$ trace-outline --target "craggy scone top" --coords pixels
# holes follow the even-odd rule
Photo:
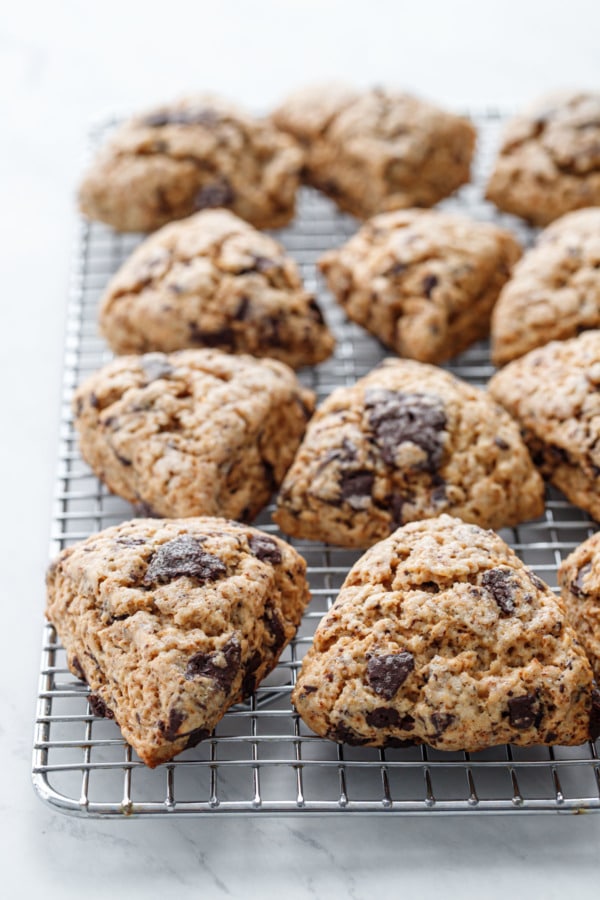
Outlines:
[[[558,93],[542,97],[528,109],[511,121],[506,128],[498,157],[487,187],[486,196],[502,210],[521,216],[536,225],[543,226],[569,211],[600,204],[600,92],[580,92],[576,93]]]
[[[167,225],[144,241],[111,279],[103,297],[99,317],[101,330],[115,353],[142,353],[154,350],[168,352],[188,347],[215,347],[225,351],[278,359],[295,368],[320,362],[332,353],[334,340],[325,323],[315,298],[304,289],[296,263],[277,242],[228,211],[220,209],[201,212],[187,219]]]
[[[600,695],[593,692],[591,667],[567,620],[561,603],[496,534],[443,515],[437,519],[407,525],[366,552],[349,573],[334,604],[318,626],[313,645],[304,658],[292,698],[298,712],[313,732],[336,741],[375,746],[402,746],[404,742],[427,743],[439,749],[476,751],[499,744],[580,744],[600,732]]]
[[[288,132],[296,139],[304,154],[304,179],[327,194],[343,209],[360,218],[366,218],[384,210],[433,205],[470,179],[470,166],[475,144],[475,129],[467,119],[449,113],[430,103],[403,92],[378,88],[359,91],[341,83],[304,88],[289,96],[274,113],[273,118],[278,127]]]
[[[291,139],[266,120],[254,119],[227,101],[212,95],[199,95],[185,98],[135,116],[116,131],[91,165],[80,186],[79,199],[82,212],[90,218],[105,222],[120,231],[152,231],[172,220],[185,217],[205,208],[226,207],[261,229],[280,227],[293,217],[302,156]]]

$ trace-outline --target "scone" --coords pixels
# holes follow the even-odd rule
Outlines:
[[[533,465],[514,420],[484,392],[435,367],[417,362],[389,359],[351,387],[337,388],[318,409],[280,489],[274,518],[283,531],[291,535],[351,547],[367,547],[394,531],[399,525],[448,512],[485,527],[499,528],[537,517],[543,512],[543,482]]]
[[[493,377],[489,385],[490,394],[518,420],[534,461],[544,476],[563,492],[571,502],[589,512],[595,519],[600,520],[600,331],[592,330],[570,340],[550,343],[510,363]]]
[[[406,741],[429,744],[438,749],[476,751],[499,744],[580,744],[600,733],[600,695],[593,693],[591,668],[560,603],[547,586],[531,572],[496,534],[444,515],[438,519],[407,525],[370,549],[351,569],[333,606],[318,626],[313,645],[304,658],[292,698],[301,719],[318,735],[349,744],[400,747]]]
[[[478,223],[462,217],[435,211],[410,210],[383,214],[370,220],[342,248],[325,253],[319,263],[332,292],[349,317],[377,337],[382,343],[402,356],[437,363],[449,359],[488,334],[492,309],[501,289],[510,276],[511,268],[520,255],[520,246],[511,234],[490,224]]]
[[[591,208],[570,213],[556,221],[539,236],[535,245],[516,266],[511,279],[503,288],[493,311],[491,332],[493,362],[501,365],[553,340],[562,340],[574,337],[584,330],[600,327],[600,208]]]
[[[469,181],[476,132],[469,120],[449,113],[423,100],[402,92],[384,89],[356,90],[346,85],[330,84],[305,88],[288,97],[274,113],[273,118],[277,126],[294,137],[304,153],[303,179],[332,198],[340,208],[360,218],[367,218],[381,211],[416,206],[430,207]]]
[[[309,599],[304,560],[289,544],[251,528],[214,517],[182,520],[133,520],[108,529],[64,550],[48,570],[48,615],[66,651],[70,670],[91,687],[90,706],[95,714],[116,719],[124,737],[151,768],[205,739],[231,705],[254,691],[256,685],[274,668],[281,653],[294,634]]]
[[[72,403],[82,456],[109,489],[152,515],[171,517],[216,515],[249,521],[261,510],[279,484],[292,461],[314,405],[314,393],[303,388],[292,371],[280,362],[226,354],[216,350],[184,350],[170,355],[158,354],[119,357],[88,378],[77,390]]]
[[[89,218],[105,222],[119,231],[151,231],[173,220],[185,217],[205,208],[226,207],[259,228],[279,228],[293,218],[302,156],[289,136],[277,130],[269,121],[254,119],[228,102],[211,95],[200,95],[185,98],[138,115],[120,127],[101,151],[84,177],[79,192],[80,209]]]
[[[570,623],[574,627],[591,663],[597,681],[600,685],[600,532],[597,532],[573,551],[563,562],[558,571],[558,580]]]
[[[543,226],[569,211],[600,204],[600,92],[575,93],[565,92],[543,97],[508,124],[494,169],[487,186],[486,197],[502,210],[518,215],[539,226]]]
[[[142,243],[109,282],[101,304],[99,322],[103,334],[115,353],[142,353],[154,350],[169,352],[188,347],[216,347],[226,351],[278,359],[295,368],[320,362],[331,354],[334,343],[315,298],[304,290],[296,264],[278,243],[226,210],[208,210],[182,221],[169,224]]]

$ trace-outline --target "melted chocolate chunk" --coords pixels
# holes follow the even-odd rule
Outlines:
[[[210,737],[211,732],[204,728],[198,728],[191,731],[188,736],[184,749],[188,749],[193,747],[202,741]]]
[[[280,548],[273,539],[265,535],[254,534],[249,537],[248,541],[251,553],[261,561],[267,562],[274,566],[282,563],[282,556]]]
[[[454,720],[454,716],[452,714],[444,713],[436,713],[438,712],[432,714],[431,719],[433,725],[435,729],[435,736],[440,737],[447,728],[451,725]]]
[[[414,669],[414,657],[409,651],[403,651],[399,654],[377,655],[369,655],[367,665],[367,681],[374,692],[388,700],[392,698]]]
[[[219,116],[215,110],[208,108],[202,108],[198,109],[189,109],[157,111],[146,116],[142,119],[142,124],[148,127],[163,127],[167,125],[204,125],[211,126],[215,124],[219,121]]]
[[[199,540],[187,535],[172,540],[160,546],[152,556],[142,582],[145,587],[149,587],[166,584],[180,577],[188,577],[193,578],[201,582],[214,581],[227,574],[226,566],[220,559],[204,550]]]
[[[387,748],[393,748],[404,749],[416,746],[415,741],[408,739],[405,740],[394,737],[390,737],[386,739],[384,746]]]
[[[228,693],[240,669],[241,659],[241,647],[236,637],[232,637],[220,650],[210,653],[198,652],[189,659],[185,674],[186,679],[191,680],[197,677],[203,677],[211,679],[222,692]]]
[[[515,599],[517,583],[512,572],[504,569],[496,568],[485,572],[482,578],[482,586],[494,599],[504,616],[509,616],[514,614],[515,610]]]
[[[510,445],[503,439],[498,436],[494,437],[494,442],[498,448],[502,450],[506,450],[510,449]]]
[[[198,191],[194,200],[194,209],[199,210],[210,208],[225,207],[231,205],[235,199],[235,195],[229,182],[225,179],[220,181],[205,185]]]
[[[235,349],[236,341],[236,336],[234,331],[229,327],[224,327],[217,331],[212,332],[201,330],[195,322],[189,322],[188,325],[190,340],[201,347]]]
[[[342,500],[348,500],[352,506],[352,498],[360,498],[371,497],[373,485],[375,480],[373,472],[363,470],[353,471],[346,471],[342,469],[339,482],[340,492]]]
[[[587,563],[579,570],[575,579],[571,582],[570,587],[571,592],[576,596],[580,598],[583,598],[588,595],[584,588],[583,583],[592,568],[591,563]]]
[[[398,494],[386,495],[385,502],[391,517],[391,531],[393,531],[404,524],[402,512],[407,498]]]
[[[401,722],[401,718],[398,712],[394,709],[383,707],[379,707],[367,713],[365,717],[367,724],[375,728],[396,727],[400,727]]]
[[[319,305],[315,299],[311,298],[308,303],[308,307],[311,313],[311,317],[320,325],[325,325],[325,320]]]
[[[173,741],[182,736],[177,734],[178,731],[181,725],[185,720],[185,714],[176,708],[172,708],[169,713],[169,719],[166,725],[163,720],[158,720],[158,729],[168,741]]]
[[[114,719],[114,712],[109,708],[107,706],[103,699],[98,694],[90,694],[88,697],[88,702],[93,715],[104,718]]]
[[[244,321],[249,317],[250,305],[250,301],[248,297],[244,296],[240,300],[238,307],[234,315],[234,319],[238,321]]]
[[[537,575],[528,569],[526,569],[527,574],[531,582],[537,590],[545,591],[547,590],[547,586]]]
[[[590,736],[592,740],[597,740],[600,736],[600,690],[594,688],[592,691],[592,702],[590,718]]]
[[[369,424],[373,431],[383,459],[389,465],[395,465],[397,449],[402,443],[411,443],[421,448],[426,455],[426,459],[414,468],[433,473],[440,467],[443,455],[442,433],[446,425],[446,416],[441,400],[435,396],[416,393],[411,394],[379,388],[370,388],[365,391],[365,405],[368,415]]]
[[[254,693],[256,686],[256,678],[254,674],[261,664],[262,660],[262,655],[259,650],[255,650],[245,666],[245,672],[242,683],[242,693],[244,697],[246,697]]]
[[[370,740],[362,737],[340,722],[336,727],[328,733],[328,737],[332,740],[341,743],[345,743],[354,746],[361,746],[366,744]]]
[[[145,354],[141,357],[140,362],[142,368],[147,378],[149,383],[159,379],[169,378],[173,374],[174,370],[166,355],[161,353],[152,353],[150,354]]]
[[[535,694],[531,694],[513,698],[508,700],[509,718],[510,723],[515,729],[523,730],[531,727],[537,723],[539,714],[537,698]]]
[[[276,652],[282,647],[285,642],[286,638],[285,630],[283,622],[280,616],[276,610],[270,603],[265,604],[265,612],[263,616],[263,620],[268,630],[274,638],[274,642],[272,650]]]
[[[431,274],[425,277],[422,283],[422,288],[425,296],[430,300],[433,289],[437,286],[438,282],[438,276]]]
[[[84,672],[77,656],[73,656],[71,659],[71,668],[75,671],[78,678],[83,682],[87,682],[87,680]]]

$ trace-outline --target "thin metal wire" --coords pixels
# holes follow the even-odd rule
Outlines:
[[[122,738],[114,722],[95,718],[88,707],[86,686],[72,677],[52,625],[44,626],[33,761],[34,786],[43,801],[69,814],[102,817],[181,815],[452,814],[571,812],[600,811],[600,759],[593,743],[575,748],[538,748],[497,747],[481,753],[442,753],[427,747],[375,749],[340,746],[312,735],[290,705],[290,693],[317,623],[330,606],[358,553],[299,539],[293,543],[306,558],[313,599],[294,640],[277,667],[246,705],[238,705],[225,715],[212,738],[153,771],[146,768]],[[88,374],[111,358],[96,329],[96,307],[105,282],[138,243],[139,236],[117,234],[99,224],[82,224],[75,255],[68,310],[58,471],[53,512],[51,555],[92,533],[132,516],[132,507],[112,495],[94,478],[79,456],[70,411],[72,389]],[[300,376],[323,399],[334,387],[352,384],[386,355],[377,342],[348,321],[318,280],[314,263],[322,251],[342,243],[356,229],[356,222],[338,213],[329,201],[309,190],[302,192],[296,222],[278,235],[299,263],[306,285],[318,292],[338,342],[334,358]],[[519,555],[557,591],[556,572],[562,558],[596,529],[588,517],[550,489],[543,519],[501,532]],[[442,206],[511,227],[527,245],[533,233],[516,219],[501,215],[482,200],[481,186],[497,142],[502,117],[493,112],[475,117],[480,137],[474,182]],[[473,384],[484,384],[492,373],[487,346],[479,343],[447,367]],[[257,525],[276,534],[268,509],[259,517]],[[110,124],[93,136],[96,144]]]

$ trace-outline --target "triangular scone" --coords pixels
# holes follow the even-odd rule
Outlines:
[[[317,410],[279,494],[275,520],[287,534],[352,547],[367,547],[394,531],[400,524],[448,512],[485,527],[499,528],[539,516],[543,510],[543,482],[534,467],[514,421],[486,393],[433,366],[415,362],[389,359],[353,386],[336,389]]]
[[[190,347],[213,347],[226,351],[278,359],[295,368],[320,362],[332,353],[334,340],[325,323],[315,298],[304,289],[297,266],[277,242],[226,210],[209,210],[165,227],[145,240],[133,253],[109,282],[100,308],[100,328],[115,353],[142,353],[155,350],[167,352]]]
[[[375,746],[426,742],[439,749],[476,751],[499,744],[581,744],[591,736],[591,729],[599,725],[592,692],[592,672],[584,651],[567,621],[562,604],[496,534],[447,516],[405,526],[372,548],[353,566],[334,604],[317,629],[313,646],[305,657],[292,698],[301,717],[315,733],[333,740]]]
[[[598,683],[600,685],[600,531],[595,534],[575,549],[563,562],[558,571],[558,578],[568,617],[588,655]]]
[[[304,559],[286,543],[250,527],[215,518],[179,520],[135,520],[107,529],[63,551],[48,571],[48,618],[57,630],[73,673],[88,682],[92,692],[89,703],[96,714],[114,717],[126,738],[146,764],[153,767],[207,737],[232,703],[249,694],[273,667],[295,632],[309,598]]]
[[[577,336],[581,331],[600,327],[600,208],[591,208],[568,214],[556,221],[540,235],[534,247],[517,263],[511,279],[503,288],[492,315],[492,355],[495,363],[501,365],[553,340],[562,340]]]
[[[456,355],[489,333],[492,309],[521,251],[516,239],[507,231],[490,224],[443,212],[415,209],[379,215],[370,220],[342,247],[328,252],[318,261],[330,289],[348,316],[401,356],[438,364]]]
[[[489,389],[494,398],[506,408],[522,426],[522,432],[533,458],[543,475],[562,491],[571,502],[586,510],[596,519],[600,519],[600,330],[592,330],[570,340],[552,342],[510,363],[490,380]]]
[[[87,379],[77,390],[72,403],[82,456],[110,490],[157,516],[223,515],[230,518],[250,520],[261,510],[279,484],[292,461],[314,404],[314,393],[302,387],[292,370],[280,362],[222,353],[216,350],[185,350],[169,355],[158,353],[117,358]]]

